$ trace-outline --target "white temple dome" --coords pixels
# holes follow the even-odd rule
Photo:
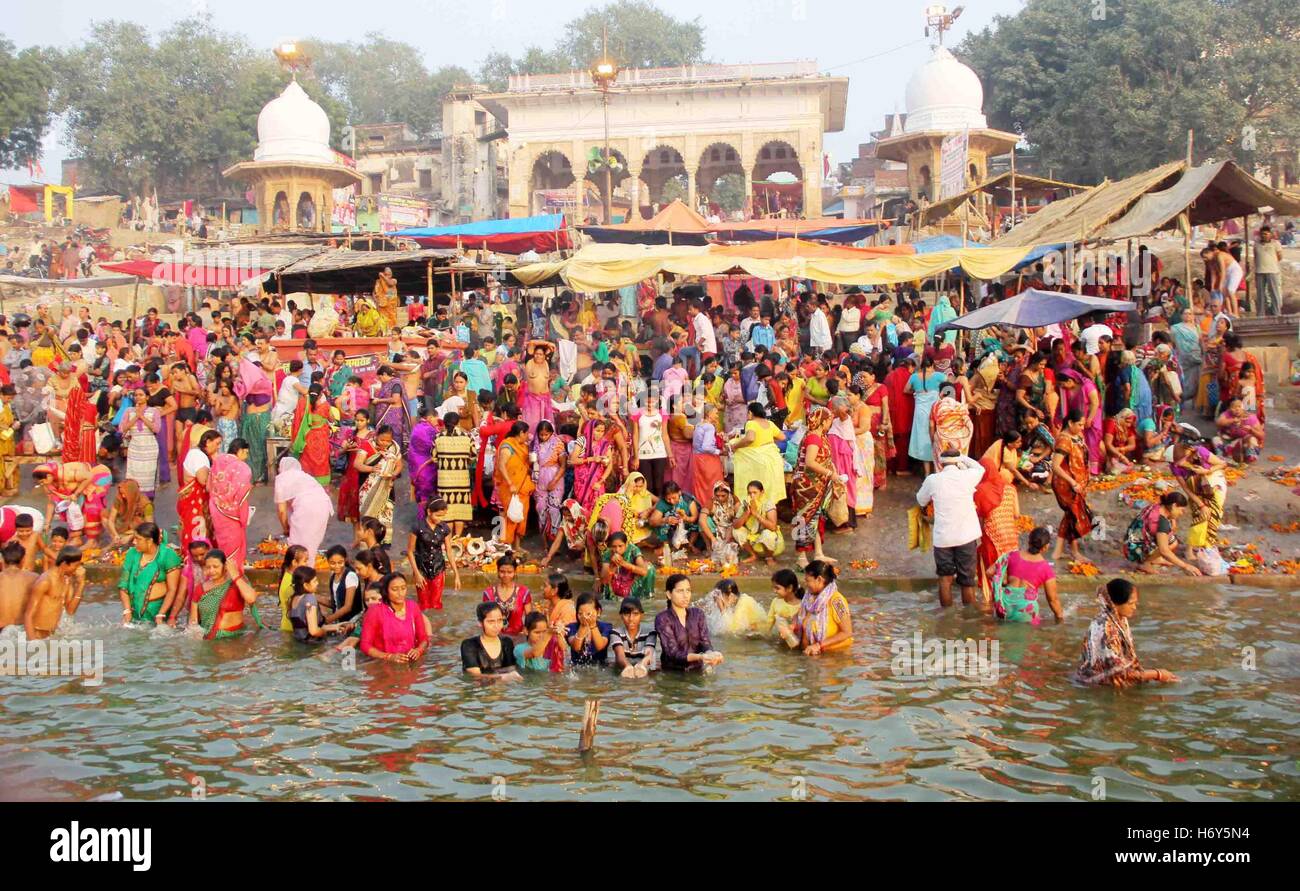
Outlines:
[[[930,59],[914,72],[906,87],[905,98],[907,113],[905,132],[941,131],[956,132],[969,128],[980,129],[987,127],[987,120],[982,111],[983,91],[979,78],[973,70],[959,61],[944,47],[939,45]]]
[[[330,125],[325,110],[311,100],[296,80],[290,82],[279,96],[267,103],[258,116],[258,144],[254,156],[254,161],[265,162],[335,163],[335,157],[329,145]]]

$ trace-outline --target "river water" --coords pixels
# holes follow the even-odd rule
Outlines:
[[[489,687],[470,683],[459,672],[458,641],[474,633],[473,594],[448,592],[445,610],[433,616],[436,643],[424,665],[409,668],[360,662],[348,671],[336,656],[268,631],[229,641],[203,642],[180,632],[118,628],[119,604],[96,591],[59,636],[104,639],[105,670],[102,686],[66,678],[0,677],[0,798],[82,800],[104,795],[134,799],[480,799],[543,800],[566,799],[939,799],[1295,800],[1300,792],[1300,629],[1296,593],[1227,586],[1143,587],[1133,633],[1143,665],[1175,670],[1183,683],[1119,691],[1080,687],[1070,680],[1095,603],[1091,595],[1063,594],[1068,615],[1062,624],[999,626],[973,612],[937,610],[932,595],[847,582],[857,640],[850,654],[809,659],[762,640],[716,639],[727,660],[710,676],[657,675],[631,682],[595,668]],[[997,639],[996,675],[907,677],[896,674],[894,641],[915,642],[918,631],[924,639]],[[583,756],[576,751],[585,700],[602,700],[596,749]],[[278,618],[278,609],[264,596],[262,616]],[[650,603],[648,622],[664,601]]]

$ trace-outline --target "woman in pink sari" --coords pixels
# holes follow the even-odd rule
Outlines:
[[[849,512],[849,522],[835,531],[840,532],[856,527],[858,501],[857,496],[857,483],[860,473],[859,452],[850,404],[847,397],[838,394],[830,400],[830,409],[833,419],[827,439],[833,465],[846,487]]]
[[[535,501],[541,533],[548,547],[559,531],[564,490],[565,462],[565,444],[561,437],[556,434],[552,422],[543,419],[538,425],[533,448],[536,454],[536,478]]]
[[[231,444],[229,452],[213,456],[208,482],[208,494],[213,536],[217,545],[241,570],[244,565],[247,548],[247,531],[251,517],[250,496],[252,485],[252,474],[247,461],[249,443],[237,438]]]
[[[585,425],[584,433],[575,441],[570,463],[574,468],[574,479],[573,496],[589,514],[592,510],[596,499],[605,492],[606,482],[609,477],[613,460],[612,445],[606,434],[608,425],[603,418],[597,418]]]

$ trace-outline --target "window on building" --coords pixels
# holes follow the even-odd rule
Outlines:
[[[786,159],[786,150],[785,146],[778,146],[775,151],[775,157],[778,159]]]
[[[381,133],[373,133],[368,135],[368,141],[372,144],[382,145],[385,141],[385,136]]]
[[[711,150],[710,156],[710,160],[715,163],[721,161],[721,153],[719,149],[715,148]]]
[[[486,125],[486,112],[481,110],[475,110],[474,115],[475,125]]]
[[[419,188],[422,190],[432,190],[432,171],[428,169],[423,169],[418,171],[419,177]]]
[[[772,157],[771,152],[771,148],[768,146],[764,146],[760,153],[760,158],[764,160],[768,160]]]
[[[726,160],[729,162],[733,162],[737,160],[737,156],[735,150],[729,147],[726,151]]]
[[[672,163],[672,156],[671,151],[667,150],[660,151],[660,164],[664,165],[668,165]]]
[[[382,173],[369,174],[370,194],[377,194],[381,193],[383,189],[382,184],[383,177]]]

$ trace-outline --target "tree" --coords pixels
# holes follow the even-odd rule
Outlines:
[[[646,0],[617,0],[602,9],[593,9],[568,23],[557,49],[576,68],[585,68],[601,57],[604,32],[608,28],[608,51],[624,67],[667,67],[690,64],[703,59],[704,41],[703,29],[698,18],[686,21],[676,19]]]
[[[1086,183],[1128,175],[1184,156],[1187,129],[1195,130],[1195,160],[1232,157],[1249,165],[1294,142],[1300,125],[1300,6],[1281,0],[1111,0],[1102,7],[1063,0],[1030,0],[1018,15],[997,18],[991,27],[967,37],[956,52],[982,77],[990,126],[1022,132],[1041,151],[1042,165],[1063,178]]]
[[[564,34],[554,49],[547,50],[534,46],[527,48],[517,60],[504,53],[493,53],[486,58],[480,70],[480,79],[494,89],[503,90],[509,75],[549,73],[588,69],[601,55],[606,28],[608,32],[608,54],[622,67],[667,67],[692,64],[703,60],[704,32],[698,18],[687,21],[677,20],[646,0],[618,0],[601,9],[593,9],[566,24]]]
[[[204,197],[230,191],[220,174],[225,167],[251,156],[256,140],[257,117],[262,107],[283,89],[289,78],[265,52],[252,50],[243,37],[216,31],[207,17],[181,21],[152,42],[147,31],[137,24],[109,21],[94,24],[87,44],[61,54],[55,64],[55,110],[65,116],[67,146],[89,169],[92,179],[124,194],[156,188],[160,193]],[[301,86],[325,109],[336,139],[342,119],[340,107],[308,73],[300,77]]]
[[[688,175],[683,173],[672,177],[666,180],[661,190],[661,204],[666,206],[675,200],[680,200],[684,203],[689,203],[689,184]]]
[[[718,178],[711,193],[715,202],[725,211],[729,213],[743,209],[746,203],[745,186],[745,178],[743,174],[733,172],[725,174]]]
[[[50,97],[53,75],[44,51],[32,47],[16,53],[13,43],[0,38],[0,107],[0,168],[17,167],[40,155],[41,143],[50,122]]]
[[[450,66],[431,72],[425,68],[421,52],[409,44],[392,40],[372,31],[359,43],[304,42],[313,63],[311,68],[333,97],[343,105],[348,120],[356,124],[403,122],[409,125],[418,137],[426,138],[441,130],[443,97],[455,86],[472,82],[471,74],[462,68]]]

